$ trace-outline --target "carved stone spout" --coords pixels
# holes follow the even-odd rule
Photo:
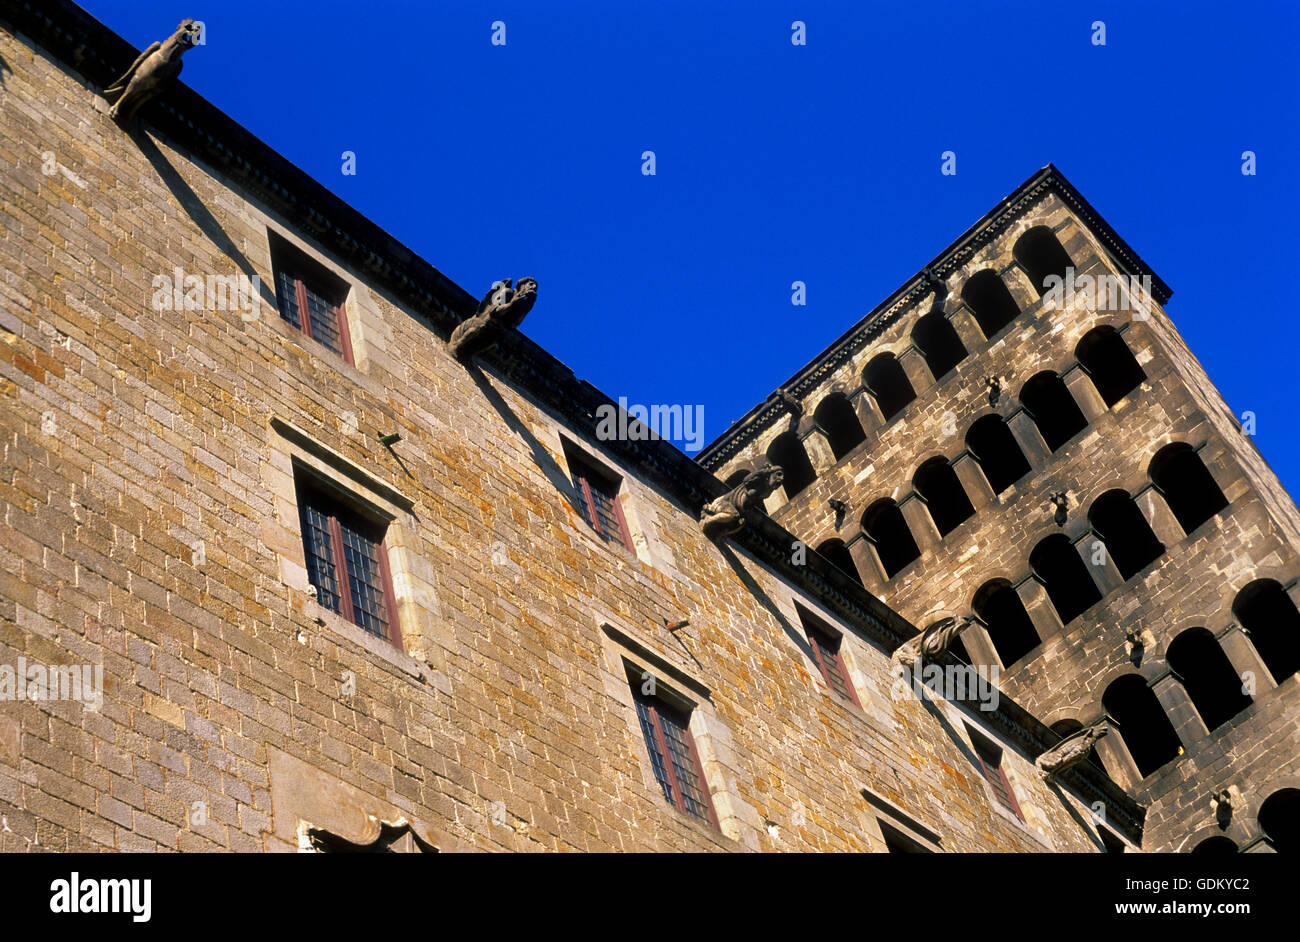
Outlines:
[[[913,666],[919,661],[922,665],[935,661],[946,653],[962,632],[971,623],[967,616],[949,616],[938,621],[898,647],[891,658],[895,666]]]
[[[512,279],[506,279],[493,285],[479,305],[475,314],[461,322],[453,331],[448,342],[448,350],[457,361],[467,364],[472,357],[494,347],[507,329],[517,328],[534,305],[537,293],[537,283],[534,278],[520,278],[517,287],[512,287]]]
[[[1044,781],[1051,783],[1058,775],[1079,763],[1084,759],[1099,740],[1108,734],[1110,728],[1105,721],[1101,721],[1076,733],[1053,748],[1040,755],[1036,761],[1036,766]]]
[[[703,532],[707,538],[714,541],[738,532],[744,525],[744,511],[751,507],[761,510],[765,499],[783,483],[785,473],[779,466],[767,465],[748,474],[733,490],[705,505],[700,517]]]
[[[174,33],[166,41],[153,43],[135,60],[122,77],[103,90],[103,95],[114,103],[108,114],[115,122],[123,123],[132,119],[139,108],[160,94],[166,85],[179,76],[182,70],[182,55],[201,40],[201,27],[195,20],[187,18],[181,22]]]

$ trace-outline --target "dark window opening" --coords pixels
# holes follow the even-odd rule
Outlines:
[[[925,854],[933,852],[918,841],[886,822],[877,820],[886,846],[887,852],[905,854]]]
[[[1284,788],[1275,792],[1263,802],[1258,813],[1258,822],[1276,852],[1283,853],[1300,851],[1300,789],[1292,788]]]
[[[729,475],[724,482],[729,489],[733,489],[741,484],[745,478],[750,473],[750,469],[744,468],[740,468]]]
[[[1002,664],[1007,668],[1040,646],[1041,640],[1017,592],[1007,580],[999,579],[986,583],[974,594],[971,608],[984,626]]]
[[[342,356],[350,364],[354,362],[344,303],[348,287],[334,274],[283,240],[273,236],[271,240],[272,258],[278,308],[282,319],[331,351]]]
[[[1127,674],[1113,681],[1104,692],[1102,699],[1104,709],[1113,720],[1140,774],[1145,777],[1178,756],[1182,750],[1180,740],[1154,693],[1141,675]]]
[[[1005,773],[1002,761],[1003,750],[994,744],[985,740],[979,735],[972,733],[971,738],[974,751],[982,774],[988,783],[996,801],[1023,822],[1025,818],[1021,811],[1013,789]]]
[[[817,551],[854,582],[860,585],[863,584],[861,576],[849,550],[842,540],[836,539],[830,539],[821,544]]]
[[[1075,347],[1075,355],[1083,370],[1087,373],[1107,407],[1112,407],[1140,385],[1146,378],[1146,374],[1121,336],[1112,326],[1100,326],[1088,332]]]
[[[1190,533],[1203,523],[1228,506],[1228,501],[1193,447],[1182,442],[1165,445],[1153,458],[1148,469],[1148,475],[1186,533]]]
[[[995,495],[1001,493],[1029,472],[1031,468],[1012,432],[1001,417],[996,415],[987,415],[973,423],[966,433],[966,445],[980,465]]]
[[[1124,490],[1112,490],[1097,498],[1088,509],[1089,524],[1102,542],[1123,578],[1127,581],[1165,553],[1165,548],[1155,535],[1141,511]]]
[[[392,581],[384,538],[385,525],[364,516],[326,487],[300,477],[297,484],[300,523],[309,582],[316,590],[318,603],[368,632],[401,647]]]
[[[634,677],[632,683],[637,714],[646,744],[655,778],[666,800],[679,810],[718,826],[694,741],[689,729],[689,713],[668,703],[660,697],[644,694]]]
[[[892,499],[885,498],[874,503],[865,512],[862,521],[863,531],[874,546],[888,579],[920,556],[920,552],[900,509]]]
[[[1063,624],[1068,624],[1102,598],[1101,594],[1072,542],[1063,534],[1054,534],[1039,541],[1030,554],[1031,569],[1043,585]]]
[[[950,321],[939,308],[919,318],[912,331],[913,341],[921,351],[932,374],[937,381],[957,366],[966,357],[967,351]]]
[[[815,619],[800,608],[798,612],[809,642],[814,662],[826,683],[835,693],[855,704],[860,705],[840,651],[842,640],[818,624]]]
[[[629,552],[635,554],[634,544],[619,500],[620,480],[597,468],[566,448],[566,456],[576,493],[578,508],[585,522],[604,542],[616,545]]]
[[[1222,836],[1215,836],[1204,839],[1191,849],[1191,853],[1218,856],[1234,855],[1239,852],[1236,844],[1232,839]]]
[[[1203,628],[1193,628],[1180,633],[1169,646],[1166,657],[1170,668],[1179,676],[1188,695],[1209,731],[1213,731],[1234,717],[1252,703],[1252,699],[1243,692],[1241,679],[1211,632]]]
[[[854,409],[848,398],[842,394],[832,393],[824,398],[815,410],[814,420],[826,435],[828,443],[836,460],[843,459],[852,449],[865,440],[865,433]]]
[[[973,275],[964,285],[961,293],[964,301],[973,314],[986,338],[990,339],[1020,314],[1019,307],[1000,276],[992,270],[984,270]]]
[[[942,456],[928,460],[919,467],[913,478],[914,487],[925,503],[941,536],[945,536],[960,524],[974,515],[975,511],[951,465]]]
[[[815,480],[816,474],[803,444],[793,432],[785,432],[775,438],[767,450],[767,457],[770,462],[781,467],[784,473],[783,486],[787,499],[792,499]]]
[[[1098,834],[1102,842],[1105,853],[1123,853],[1127,852],[1127,848],[1124,842],[1116,835],[1108,829],[1098,825]]]
[[[903,368],[893,354],[885,353],[877,356],[868,363],[864,371],[864,382],[869,392],[876,401],[885,420],[891,419],[905,408],[917,396]]]
[[[1072,261],[1052,230],[1043,225],[1026,231],[1017,241],[1013,249],[1013,257],[1025,271],[1040,296],[1045,295],[1050,288],[1044,283],[1049,276],[1056,275],[1064,281]]]
[[[1025,383],[1020,392],[1020,401],[1038,428],[1049,450],[1054,452],[1087,427],[1087,421],[1064,382],[1057,374],[1051,371],[1042,371]]]
[[[1233,616],[1246,632],[1259,656],[1276,682],[1280,683],[1300,671],[1300,612],[1280,583],[1270,578],[1251,582],[1238,593],[1232,605]]]

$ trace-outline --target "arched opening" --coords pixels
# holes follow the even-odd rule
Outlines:
[[[1043,371],[1034,376],[1022,387],[1019,398],[1026,411],[1034,421],[1049,449],[1054,452],[1086,427],[1088,422],[1061,378],[1054,371]]]
[[[1177,442],[1162,447],[1153,458],[1148,469],[1148,475],[1186,533],[1190,533],[1200,525],[1228,506],[1228,501],[1195,450],[1187,443]]]
[[[1280,853],[1292,852],[1300,850],[1300,789],[1292,788],[1284,788],[1275,792],[1263,802],[1258,813],[1258,823],[1275,850]]]
[[[1177,757],[1181,750],[1181,742],[1154,693],[1141,676],[1136,674],[1127,674],[1113,681],[1107,688],[1102,697],[1103,707],[1118,727],[1121,736],[1140,774],[1145,777],[1167,762]]]
[[[726,478],[724,482],[728,488],[733,489],[741,484],[746,476],[750,473],[749,469],[741,468],[734,471]]]
[[[781,467],[784,473],[783,484],[787,499],[791,499],[815,480],[816,474],[803,445],[794,432],[785,432],[775,438],[767,450],[767,457],[770,462]]]
[[[1077,720],[1071,719],[1065,719],[1052,724],[1050,728],[1064,739],[1069,737],[1083,730],[1083,724]],[[1085,760],[1104,772],[1105,768],[1096,752],[1095,747],[1089,749]]]
[[[1075,354],[1082,369],[1087,373],[1107,407],[1112,407],[1146,379],[1146,374],[1117,330],[1109,326],[1099,326],[1088,332],[1076,345]]]
[[[1029,558],[1032,570],[1045,587],[1047,593],[1063,624],[1068,624],[1102,598],[1085,564],[1067,536],[1058,533],[1044,538],[1033,549]]]
[[[892,499],[884,498],[873,503],[865,512],[862,519],[863,531],[875,548],[887,578],[891,577],[919,556],[920,552],[900,509]]]
[[[1013,257],[1025,271],[1040,296],[1045,295],[1050,288],[1044,283],[1049,276],[1056,275],[1064,281],[1072,261],[1052,230],[1044,225],[1029,230],[1020,237],[1013,248]]]
[[[1091,527],[1102,542],[1123,578],[1127,581],[1166,552],[1164,545],[1158,540],[1143,514],[1129,495],[1124,490],[1111,490],[1096,499],[1089,508],[1088,519]]]
[[[852,449],[865,440],[865,433],[849,399],[841,393],[831,393],[821,401],[814,413],[814,420],[825,434],[833,455],[837,461],[843,459]]]
[[[918,319],[912,330],[912,340],[921,351],[932,374],[937,380],[944,376],[966,357],[967,352],[951,322],[941,309],[936,309]]]
[[[984,584],[974,595],[972,605],[974,613],[984,625],[986,630],[1002,664],[1007,667],[1020,660],[1039,646],[1041,640],[1017,593],[1008,580],[998,579]]]
[[[822,555],[838,569],[859,585],[863,585],[861,576],[849,550],[842,540],[834,538],[822,543],[817,549],[818,553]]]
[[[961,294],[963,300],[974,316],[986,338],[991,338],[1020,314],[1019,307],[1000,276],[996,272],[987,269],[974,274],[964,285]]]
[[[864,372],[864,382],[869,392],[876,401],[885,419],[889,420],[904,409],[917,396],[901,365],[892,353],[883,353],[873,358],[866,366]]]
[[[915,489],[926,505],[941,536],[946,535],[964,521],[974,515],[974,509],[951,465],[942,456],[925,461],[917,470],[913,479]]]
[[[999,494],[1029,472],[1031,468],[1012,432],[999,415],[987,415],[974,422],[967,431],[965,439],[968,448],[980,466],[994,493]]]
[[[1229,838],[1222,836],[1213,836],[1200,841],[1189,853],[1216,856],[1234,855],[1239,852],[1236,843]]]
[[[1166,657],[1169,666],[1181,677],[1185,690],[1209,731],[1213,731],[1238,714],[1253,701],[1243,692],[1241,679],[1211,632],[1204,628],[1193,628],[1180,633],[1169,646]]]
[[[1280,583],[1271,579],[1261,579],[1248,584],[1237,595],[1232,605],[1233,616],[1247,633],[1255,649],[1276,681],[1280,683],[1300,671],[1300,613]]]

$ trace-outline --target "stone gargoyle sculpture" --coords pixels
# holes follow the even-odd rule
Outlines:
[[[519,326],[536,301],[537,283],[532,277],[519,278],[518,286],[512,286],[512,279],[506,279],[493,285],[479,305],[475,314],[461,322],[453,331],[448,342],[448,350],[458,362],[468,363],[472,356],[484,352],[496,344],[505,330]]]
[[[1037,758],[1035,765],[1044,781],[1050,783],[1061,773],[1071,768],[1083,760],[1099,740],[1109,734],[1109,727],[1104,720],[1077,732]]]
[[[1233,814],[1245,805],[1239,789],[1234,785],[1211,794],[1210,806],[1216,822],[1220,829],[1225,829],[1230,825]]]
[[[702,529],[707,538],[714,541],[738,532],[744,525],[744,511],[750,507],[762,509],[763,501],[783,483],[785,472],[777,465],[766,465],[747,474],[734,489],[704,506],[700,518]]]
[[[163,42],[154,42],[135,60],[122,77],[103,90],[104,96],[115,102],[108,113],[114,122],[123,123],[130,120],[141,107],[160,93],[164,85],[180,75],[182,68],[182,54],[200,42],[202,28],[195,20],[187,18],[181,22],[174,33]]]
[[[896,649],[891,659],[894,665],[913,667],[919,660],[922,665],[935,661],[947,651],[960,634],[971,623],[967,616],[949,616],[938,621],[917,635],[905,642]]]

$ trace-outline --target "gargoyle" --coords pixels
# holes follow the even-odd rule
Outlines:
[[[467,364],[472,357],[493,347],[506,329],[518,327],[536,302],[537,282],[532,277],[520,278],[517,287],[512,287],[512,278],[494,284],[480,303],[475,314],[461,322],[453,331],[448,342],[448,350],[457,361]]]
[[[1244,805],[1240,791],[1235,785],[1218,791],[1211,795],[1210,803],[1212,812],[1220,829],[1225,829],[1230,825],[1233,813]]]
[[[749,473],[734,489],[704,506],[700,518],[703,532],[708,539],[715,540],[737,533],[744,525],[744,511],[751,507],[762,508],[763,501],[783,483],[784,475],[783,469],[775,465],[767,465]]]
[[[142,106],[159,94],[163,86],[181,74],[183,53],[197,44],[201,36],[201,27],[192,19],[187,18],[181,22],[174,33],[166,41],[153,43],[135,60],[122,77],[103,90],[103,95],[110,100],[116,99],[108,114],[116,123],[128,122]]]
[[[1074,734],[1038,757],[1036,767],[1045,782],[1050,783],[1060,774],[1077,764],[1085,758],[1099,740],[1108,734],[1110,728],[1105,721],[1101,721]]]
[[[960,634],[971,623],[967,616],[949,616],[938,621],[897,648],[891,658],[895,666],[905,665],[911,667],[919,660],[922,665],[935,661],[947,651]]]

